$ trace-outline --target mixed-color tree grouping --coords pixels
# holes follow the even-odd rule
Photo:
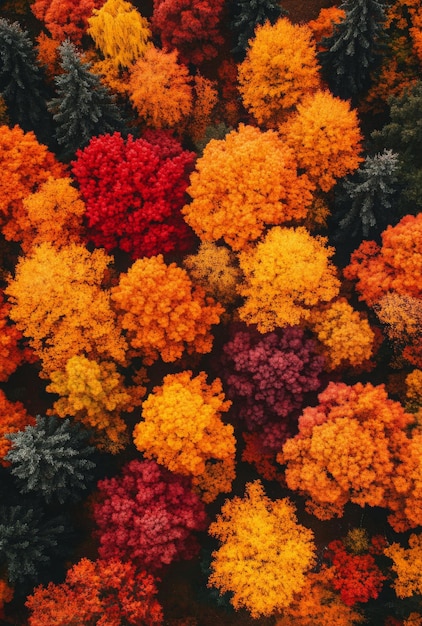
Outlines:
[[[314,0],[305,4],[283,0],[6,0],[0,12],[0,623],[13,626],[354,626],[416,626],[422,622],[422,10],[420,0]]]

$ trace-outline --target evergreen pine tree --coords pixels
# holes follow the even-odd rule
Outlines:
[[[345,19],[336,24],[332,35],[322,40],[323,49],[318,54],[318,58],[322,67],[322,73],[333,94],[344,99],[351,99],[354,105],[358,97],[369,88],[371,81],[370,75],[379,62],[381,47],[381,36],[385,19],[385,4],[377,0],[345,0],[339,7],[345,11]]]
[[[117,131],[122,132],[124,128],[124,123],[119,110],[112,96],[106,87],[102,84],[99,76],[90,72],[91,63],[83,62],[80,54],[75,46],[68,39],[59,46],[62,68],[64,73],[55,78],[56,87],[58,95],[47,104],[52,113],[56,126],[55,134],[58,144],[63,147],[60,156],[65,160],[72,159],[77,149],[85,147],[92,137]]]
[[[399,220],[396,203],[398,192],[397,174],[398,166],[398,155],[391,150],[386,150],[373,156],[367,156],[360,168],[352,175],[342,180],[335,191],[336,201],[336,210],[333,215],[333,219],[338,226],[334,237],[337,241],[351,238],[359,240],[377,238],[384,229],[390,224],[395,224]]]
[[[409,214],[416,214],[422,211],[422,117],[422,80],[417,83],[407,90],[400,96],[391,98],[389,102],[390,108],[390,121],[381,130],[373,132],[371,136],[372,143],[375,150],[389,149],[397,152],[399,159],[399,166],[398,175],[401,191],[399,199],[399,217]]]
[[[34,131],[41,142],[47,143],[51,130],[51,120],[47,110],[45,99],[47,95],[41,71],[36,61],[36,54],[28,33],[21,28],[18,22],[12,22],[0,17],[0,94],[7,108],[7,115],[12,125],[18,124],[25,131]]]
[[[53,560],[57,556],[57,552],[62,552],[60,546],[63,535],[67,530],[64,520],[60,516],[47,520],[40,509],[30,508],[25,508],[19,505],[15,506],[4,506],[0,506],[0,568],[5,568],[9,582],[13,585],[23,585],[22,591],[40,581]]]
[[[230,26],[234,36],[236,44],[232,51],[237,61],[242,61],[245,57],[249,40],[253,38],[256,27],[268,21],[273,25],[279,17],[288,14],[276,0],[236,0],[232,6],[232,13]]]
[[[26,427],[23,431],[7,434],[6,438],[13,443],[5,459],[11,463],[10,471],[17,481],[19,489],[22,494],[32,494],[40,497],[47,503],[55,500],[61,503],[70,500],[77,500],[93,479],[91,470],[95,468],[95,464],[91,459],[95,449],[87,444],[89,433],[78,424],[72,424],[69,419],[62,420],[55,417],[47,417],[37,416],[35,425]]]

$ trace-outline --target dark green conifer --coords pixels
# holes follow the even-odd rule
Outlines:
[[[407,90],[400,96],[389,99],[390,113],[390,121],[381,130],[372,132],[371,137],[374,150],[390,149],[397,153],[399,157],[398,179],[401,190],[399,201],[399,213],[401,217],[409,213],[416,214],[422,210],[422,80],[417,83]]]
[[[55,125],[55,134],[58,144],[62,148],[60,156],[65,160],[72,159],[77,149],[85,147],[92,137],[117,131],[122,132],[124,128],[124,123],[120,111],[108,89],[102,84],[99,76],[90,72],[91,63],[83,62],[80,54],[74,44],[67,40],[58,47],[61,58],[61,66],[64,72],[55,78],[57,97],[52,99],[48,105],[49,109],[53,114]]]
[[[371,84],[371,73],[379,63],[381,51],[381,42],[385,17],[385,4],[377,0],[345,0],[339,7],[345,11],[345,19],[335,25],[332,36],[322,39],[323,50],[317,54],[322,67],[322,73],[333,94],[344,99],[351,99],[355,105],[359,96],[364,94]]]
[[[397,181],[398,155],[389,149],[372,156],[368,156],[358,170],[352,175],[344,179],[339,183],[335,192],[336,200],[336,210],[332,216],[338,226],[334,237],[337,241],[351,238],[359,240],[377,238],[382,231],[390,224],[394,224],[398,222],[397,206],[398,186]]]
[[[234,38],[236,44],[232,51],[237,61],[241,61],[245,58],[249,40],[253,38],[256,27],[263,24],[268,20],[272,25],[282,16],[288,14],[276,0],[236,0],[232,6],[232,13],[230,25]]]
[[[7,114],[12,125],[18,124],[25,131],[34,131],[41,142],[47,143],[48,135],[51,130],[51,119],[47,111],[46,102],[46,90],[40,68],[37,64],[35,50],[27,32],[22,29],[18,22],[12,22],[0,17],[0,93],[7,107]]]
[[[45,502],[57,501],[61,503],[68,501],[74,501],[83,496],[88,486],[94,479],[92,470],[96,467],[92,458],[95,449],[87,444],[89,434],[78,424],[74,424],[68,419],[59,419],[55,417],[47,417],[37,416],[35,426],[29,425],[24,430],[5,435],[13,443],[5,458],[11,464],[10,471],[15,478],[19,489],[22,494],[31,494],[41,498]]]
[[[0,506],[0,568],[7,570],[7,578],[12,585],[32,586],[42,578],[43,574],[60,551],[60,541],[66,531],[66,524],[61,517],[46,519],[40,510],[33,508],[25,508],[21,506],[4,506]]]

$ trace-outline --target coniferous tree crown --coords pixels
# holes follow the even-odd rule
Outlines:
[[[95,449],[87,444],[89,433],[78,424],[74,424],[68,419],[62,420],[53,416],[49,417],[37,416],[35,425],[26,427],[23,431],[12,433],[5,436],[12,442],[11,448],[5,458],[11,465],[10,471],[15,478],[19,489],[22,494],[33,494],[39,496],[47,503],[54,501],[63,502],[79,499],[93,480],[92,471],[96,466],[91,457]]]

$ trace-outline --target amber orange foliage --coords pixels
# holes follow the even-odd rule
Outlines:
[[[267,225],[274,225],[291,222],[305,217],[312,200],[308,178],[298,175],[294,151],[286,147],[274,131],[263,132],[252,126],[240,124],[237,130],[231,131],[223,140],[212,140],[206,145],[202,157],[196,162],[196,171],[191,174],[191,184],[187,190],[193,201],[182,209],[185,219],[201,239],[207,241],[218,241],[221,237],[235,250],[241,250],[249,243],[259,238]]]
[[[222,592],[229,592],[233,594],[230,601],[236,609],[245,607],[254,618],[271,615],[290,605],[296,593],[300,592],[306,582],[305,572],[313,566],[315,550],[312,531],[297,523],[294,505],[286,498],[272,501],[265,493],[259,480],[246,485],[244,498],[236,496],[226,501],[215,521],[209,526],[209,533],[221,541],[221,546],[212,554],[211,571],[208,584],[216,587]]]
[[[255,248],[242,252],[239,257],[240,266],[245,276],[245,281],[239,287],[240,294],[245,297],[245,302],[239,310],[239,317],[247,323],[257,324],[259,332],[268,332],[280,327],[299,324],[308,319],[312,308],[321,303],[329,301],[338,294],[340,283],[336,276],[336,269],[330,261],[334,249],[326,246],[326,239],[319,236],[313,237],[303,227],[293,228],[273,227]]]
[[[356,112],[347,101],[335,97],[328,91],[319,90],[314,93],[305,95],[297,106],[297,112],[288,117],[287,121],[279,127],[279,132],[283,141],[293,150],[296,156],[298,167],[305,171],[310,181],[318,188],[325,192],[329,191],[334,185],[337,179],[341,178],[357,169],[364,158],[360,156],[362,137]]]
[[[213,338],[210,332],[211,326],[219,323],[219,318],[225,309],[211,298],[206,297],[202,288],[193,285],[186,271],[173,263],[166,265],[162,255],[153,257],[137,259],[127,272],[120,275],[119,284],[112,289],[112,299],[119,312],[121,327],[127,331],[127,339],[135,354],[141,356],[147,366],[161,357],[165,362],[171,362],[181,357],[185,350],[189,353],[197,352],[203,354],[211,351]]]
[[[401,295],[405,295],[417,298],[422,298],[422,212],[415,216],[411,215],[404,216],[396,226],[388,226],[382,234],[382,245],[378,246],[374,241],[364,241],[351,256],[351,262],[344,270],[344,276],[350,280],[357,280],[356,287],[360,299],[365,301],[369,306],[373,306],[386,294],[391,291]]]
[[[305,25],[294,25],[286,18],[281,18],[272,26],[270,22],[258,26],[248,48],[246,57],[239,67],[239,88],[245,108],[253,114],[257,121],[267,127],[275,127],[280,123],[287,112],[292,111],[307,93],[315,91],[320,86],[319,67],[316,56],[316,46],[312,36],[312,31]]]
[[[28,414],[24,406],[21,402],[13,402],[9,401],[4,392],[0,389],[0,464],[4,466],[10,465],[9,462],[3,460],[9,450],[11,445],[11,441],[5,438],[4,435],[22,430],[28,425],[35,425],[35,419]]]
[[[84,231],[83,224],[83,217],[85,213],[85,205],[80,196],[78,190],[74,187],[70,178],[51,178],[38,187],[38,191],[27,196],[23,201],[22,211],[18,213],[14,222],[14,230],[21,243],[22,250],[27,254],[34,246],[48,241],[57,248],[71,243],[81,243]]]
[[[64,166],[58,162],[52,153],[48,151],[46,146],[38,142],[34,133],[30,131],[26,133],[18,126],[11,128],[1,125],[0,130],[0,221],[4,233],[7,239],[16,239],[19,233],[16,229],[15,222],[22,213],[22,203],[26,196],[38,190],[39,186],[51,177],[59,178],[65,174]]]
[[[403,499],[406,495],[418,502],[419,492],[412,494],[412,484],[401,484],[402,478],[394,478],[395,474],[407,474],[399,469],[410,455],[407,428],[415,423],[415,417],[404,410],[401,404],[388,398],[384,386],[358,383],[352,386],[331,382],[319,396],[319,405],[305,409],[299,419],[299,434],[284,443],[282,452],[277,457],[278,462],[286,465],[286,479],[288,487],[305,495],[308,499],[307,508],[322,520],[342,515],[344,505],[350,501],[361,506],[374,506],[389,507],[403,514]],[[402,501],[398,496],[398,489],[403,489]]]
[[[13,599],[14,591],[12,587],[3,579],[0,579],[0,619],[4,619],[4,605],[9,602]]]
[[[350,626],[364,622],[364,617],[360,612],[345,605],[337,592],[333,591],[332,584],[334,573],[331,568],[323,566],[319,572],[311,572],[307,574],[305,584],[300,593],[295,594],[293,602],[283,610],[282,615],[276,619],[275,626]]]
[[[335,25],[341,22],[345,16],[345,11],[337,6],[333,6],[321,9],[316,19],[308,21],[307,25],[312,31],[314,37],[318,45],[318,51],[324,48],[322,41],[324,37],[329,37],[332,35]]]
[[[171,128],[175,127],[188,117],[191,112],[193,95],[188,68],[177,61],[177,51],[167,52],[151,45],[146,48],[143,54],[135,63],[131,69],[128,91],[132,102],[142,122],[151,128]]]
[[[187,132],[194,142],[198,141],[204,137],[207,127],[212,124],[214,110],[218,101],[218,96],[216,83],[198,73],[193,78],[193,101],[191,113],[187,125]]]
[[[166,375],[161,386],[154,387],[153,391],[142,404],[142,421],[136,425],[133,434],[135,446],[148,458],[152,458],[173,472],[190,476],[199,480],[205,493],[203,499],[208,502],[212,500],[222,491],[229,492],[234,475],[228,475],[222,485],[216,485],[206,477],[212,472],[211,478],[216,477],[216,465],[234,468],[235,441],[233,427],[222,422],[221,415],[229,410],[232,402],[225,400],[221,382],[218,378],[208,384],[206,372],[201,372],[193,378],[191,370],[179,373]]]
[[[60,64],[60,59],[58,51],[59,41],[47,36],[45,32],[41,32],[39,36],[36,38],[37,44],[36,50],[39,64],[44,67],[49,80],[51,81],[62,72]]]
[[[109,265],[113,260],[100,248],[91,253],[81,244],[70,244],[57,249],[47,242],[35,247],[28,256],[20,258],[14,275],[5,291],[11,303],[10,316],[41,360],[44,375],[48,377],[50,372],[64,369],[68,359],[77,354],[84,354],[89,358],[114,360],[121,363],[125,363],[127,346],[112,309],[106,280]]]
[[[154,578],[143,571],[137,571],[133,564],[116,559],[92,561],[84,557],[68,571],[64,582],[60,584],[49,583],[46,587],[38,586],[27,599],[26,604],[30,612],[28,626],[70,626],[80,624],[87,626],[119,626],[123,623],[139,626],[160,626],[163,620],[162,609],[156,598],[157,590]]]
[[[31,9],[36,18],[44,23],[53,38],[59,41],[62,41],[68,38],[75,44],[80,44],[88,25],[88,20],[91,15],[94,8],[98,8],[103,2],[103,0],[36,0],[31,5]]]

